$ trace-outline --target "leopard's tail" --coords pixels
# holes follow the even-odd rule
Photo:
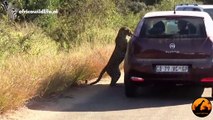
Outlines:
[[[101,72],[97,80],[89,84],[89,85],[93,85],[99,82],[101,79],[103,75],[106,71],[106,66]]]

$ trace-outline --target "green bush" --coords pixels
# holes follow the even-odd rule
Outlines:
[[[37,23],[46,30],[51,37],[60,44],[62,48],[70,49],[70,44],[79,45],[85,41],[90,43],[91,39],[87,39],[78,36],[80,35],[91,30],[96,29],[104,29],[109,28],[116,29],[121,26],[124,22],[124,20],[122,14],[117,11],[119,11],[116,6],[115,2],[112,1],[114,0],[84,0],[80,1],[76,0],[72,0],[71,4],[67,2],[60,2],[59,5],[58,10],[59,8],[59,13],[56,18],[51,17],[47,17],[49,18],[47,22],[43,22],[42,20],[47,18],[41,17],[40,17]],[[45,26],[44,23],[48,23]],[[97,40],[93,40],[91,41],[95,41]]]
[[[47,53],[56,54],[58,47],[56,43],[48,36],[45,34],[44,34],[43,30],[36,26],[32,24],[20,25],[9,22],[0,21],[0,26],[2,26],[0,29],[0,48],[1,46],[0,53],[0,60],[3,60],[12,55],[19,54],[38,55],[46,54]]]

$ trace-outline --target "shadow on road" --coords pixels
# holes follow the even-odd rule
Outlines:
[[[204,89],[200,87],[185,86],[161,87],[149,87],[141,89],[139,97],[133,98],[126,98],[124,92],[124,88],[123,84],[119,84],[118,86],[114,87],[110,87],[107,85],[97,85],[85,87],[81,87],[73,88],[61,96],[55,98],[51,98],[39,100],[33,100],[26,105],[29,109],[45,111],[56,111],[67,112],[67,111],[74,112],[92,112],[107,111],[126,110],[142,108],[150,108],[170,106],[189,104],[191,105],[194,100],[202,95]]]

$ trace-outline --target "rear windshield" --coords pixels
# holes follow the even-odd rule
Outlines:
[[[202,10],[196,7],[192,7],[186,6],[188,7],[178,7],[177,6],[176,11],[200,11]]]
[[[208,13],[211,17],[213,20],[213,9],[204,9],[204,11]]]
[[[160,37],[164,38],[169,37],[177,37],[192,38],[196,38],[201,37],[199,38],[206,37],[206,35],[205,28],[203,18],[195,17],[156,17],[152,18],[146,18],[144,21],[144,23],[141,30],[140,37],[153,38]]]

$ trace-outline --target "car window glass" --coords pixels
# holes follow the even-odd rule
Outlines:
[[[177,9],[176,7],[176,11],[182,11],[184,9],[182,7],[178,7]]]
[[[202,18],[194,17],[157,17],[155,18],[148,18],[144,20],[144,24],[142,27],[140,36],[143,37],[185,37],[190,38],[201,37],[205,37],[206,35],[204,23]]]
[[[179,7],[175,10],[180,11],[201,11],[201,9],[193,7]]]
[[[194,8],[191,10],[196,11],[201,11],[201,10],[197,8]]]

